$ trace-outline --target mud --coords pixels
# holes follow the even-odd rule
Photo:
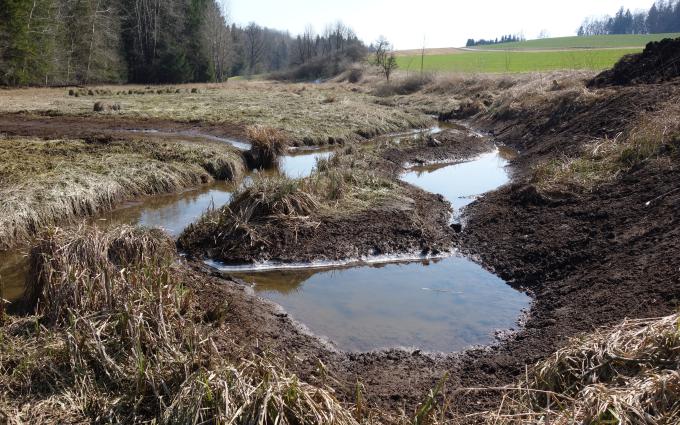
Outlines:
[[[228,264],[238,264],[268,261],[283,263],[344,260],[350,258],[403,253],[435,254],[449,249],[454,232],[449,226],[450,206],[443,198],[403,184],[404,200],[386,203],[377,207],[351,214],[316,214],[303,220],[296,218],[274,217],[255,225],[258,241],[251,243],[239,239],[242,234],[206,235],[190,229],[182,235],[179,241],[180,249],[190,254],[194,259],[215,260]]]
[[[108,136],[119,139],[128,138],[139,138],[140,131],[144,132],[144,137],[153,137],[155,131],[171,133],[185,132],[189,133],[194,132],[220,137],[245,138],[245,128],[224,124],[211,124],[197,121],[184,123],[166,120],[152,119],[136,119],[111,116],[86,116],[88,117],[52,115],[46,112],[40,115],[36,114],[22,113],[0,114],[0,132],[7,135],[16,136],[26,136],[42,138],[77,138],[81,139],[94,136]]]

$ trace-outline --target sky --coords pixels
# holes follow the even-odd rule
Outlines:
[[[383,35],[394,44],[396,49],[420,48],[424,42],[427,47],[462,47],[468,38],[494,38],[506,34],[522,33],[527,39],[536,38],[542,30],[547,30],[551,37],[575,35],[577,28],[585,17],[614,14],[621,5],[632,10],[649,9],[654,0],[570,0],[564,1],[540,0],[346,0],[226,0],[232,20],[239,24],[254,22],[264,26],[289,31],[294,35],[303,32],[306,25],[311,24],[318,33],[328,24],[339,20],[353,28],[360,38],[368,43]]]

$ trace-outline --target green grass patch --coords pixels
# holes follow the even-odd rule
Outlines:
[[[487,50],[526,49],[583,49],[616,48],[643,47],[648,43],[654,41],[658,41],[665,38],[675,38],[680,37],[680,33],[666,33],[662,34],[632,35],[601,35],[577,37],[579,36],[540,39],[498,44],[497,45],[479,46],[476,48]]]
[[[474,51],[444,55],[431,55],[425,57],[424,66],[426,71],[477,73],[513,73],[564,70],[599,70],[611,68],[623,55],[640,52],[643,48],[634,48],[630,49],[580,50],[546,52]],[[396,58],[401,70],[413,69],[421,63],[412,56],[405,56]]]

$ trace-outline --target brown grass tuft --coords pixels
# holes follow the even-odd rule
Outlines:
[[[680,315],[676,314],[659,319],[627,320],[613,328],[601,329],[592,334],[572,339],[567,346],[528,370],[525,378],[514,388],[502,389],[503,402],[500,411],[487,413],[488,423],[501,424],[523,424],[548,423],[557,425],[578,423],[653,424],[676,424],[680,413]]]
[[[277,164],[278,158],[286,152],[289,144],[288,138],[282,131],[272,128],[260,126],[249,126],[246,130],[247,137],[251,145],[251,149],[247,153],[248,161],[250,167],[255,169],[262,168],[274,168]]]
[[[171,424],[202,423],[357,424],[349,410],[339,403],[330,388],[313,386],[303,382],[274,361],[257,355],[232,364],[219,353],[211,337],[212,327],[202,322],[203,315],[186,280],[187,271],[177,264],[167,238],[156,231],[125,227],[107,232],[83,227],[74,233],[58,230],[47,232],[32,252],[35,274],[41,276],[39,315],[25,318],[14,318],[0,327],[0,416],[5,423],[148,423]]]

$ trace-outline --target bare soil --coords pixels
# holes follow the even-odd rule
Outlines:
[[[671,80],[680,76],[680,38],[676,39],[664,39],[660,41],[648,43],[643,52],[626,56],[611,69],[603,72],[590,81],[589,86],[594,87],[602,87],[612,85],[619,85],[659,83]]]

